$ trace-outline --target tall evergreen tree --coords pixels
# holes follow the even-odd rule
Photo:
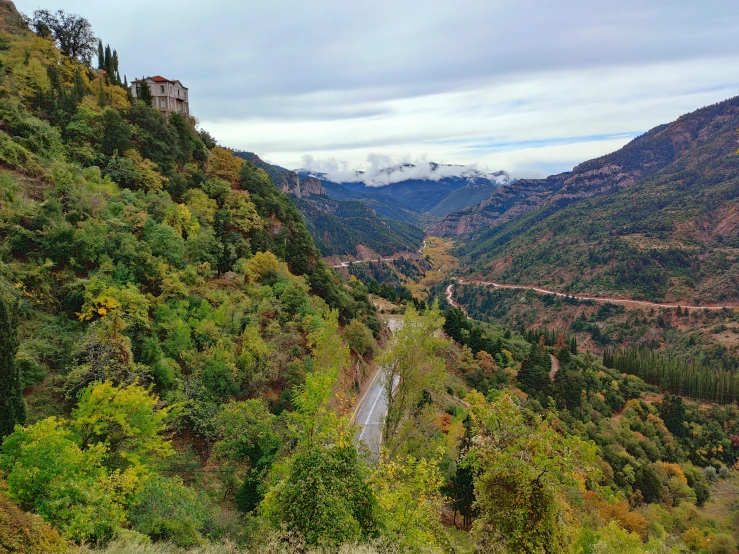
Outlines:
[[[534,344],[527,358],[523,361],[517,377],[522,389],[528,394],[536,397],[543,401],[551,391],[551,381],[549,377],[549,373],[551,369],[551,360],[542,343],[538,345]]]
[[[104,53],[104,68],[107,73],[109,77],[112,72],[112,54],[111,50],[110,45],[106,45]]]
[[[98,101],[98,105],[102,108],[104,108],[107,104],[107,97],[104,90],[103,85],[102,78],[99,82]]]
[[[81,73],[78,68],[75,72],[72,93],[75,104],[78,104],[86,96],[87,92],[86,87]]]
[[[98,58],[98,69],[104,69],[104,52],[102,40],[98,40],[98,52],[97,54]]]
[[[686,410],[681,397],[669,395],[664,396],[663,402],[659,406],[659,410],[660,416],[663,420],[668,430],[674,435],[678,437],[685,437],[687,429],[684,425],[686,414]]]
[[[151,107],[153,98],[150,88],[146,79],[142,77],[137,84],[137,98]]]
[[[0,439],[12,433],[15,425],[24,423],[26,416],[22,381],[19,369],[15,363],[15,358],[18,347],[17,323],[15,315],[8,301],[0,295]]]

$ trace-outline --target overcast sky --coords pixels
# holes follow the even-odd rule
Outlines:
[[[617,149],[634,136],[689,111],[739,94],[739,3],[726,0],[507,0],[310,0],[213,0],[209,2],[185,0],[16,0],[18,9],[30,15],[36,8],[62,9],[88,17],[97,35],[119,51],[122,72],[132,77],[158,74],[181,81],[190,89],[191,111],[221,144],[258,153],[262,158],[289,168],[357,168],[419,159],[475,165],[488,170],[506,169],[517,176],[542,175],[567,170],[579,162]]]

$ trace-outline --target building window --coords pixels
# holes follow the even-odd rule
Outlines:
[[[165,87],[164,86],[160,86],[161,92],[162,93],[166,92],[165,91]]]

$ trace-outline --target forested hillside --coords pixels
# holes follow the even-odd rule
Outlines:
[[[570,336],[512,329],[468,319],[462,311],[426,305],[429,291],[437,291],[456,267],[448,242],[430,238],[420,259],[396,259],[391,266],[350,266],[356,275],[344,279],[327,267],[279,176],[235,155],[189,119],[152,109],[145,84],[130,98],[120,74],[126,60],[97,40],[84,17],[38,10],[27,22],[4,0],[0,9],[0,552],[103,554],[411,554],[471,552],[597,553],[734,552],[736,547],[735,507],[713,516],[716,501],[739,490],[733,470],[739,455],[739,412],[734,404],[706,405],[671,395],[672,366],[635,350],[612,350],[602,359],[581,351]],[[362,421],[354,421],[356,399],[378,381],[386,393],[381,452],[374,456],[361,439]]]
[[[423,241],[424,231],[410,224],[380,217],[369,207],[360,201],[336,201],[326,197],[311,197],[294,200],[297,207],[306,219],[306,224],[312,235],[318,248],[324,256],[341,256],[364,257],[359,254],[389,256],[399,252],[413,252],[419,249]],[[363,253],[361,247],[365,248]]]
[[[271,178],[275,185],[290,196],[303,217],[316,245],[324,257],[357,258],[388,256],[400,251],[415,252],[420,247],[424,234],[422,230],[411,223],[416,220],[408,211],[385,205],[382,201],[366,202],[354,199],[351,194],[330,194],[317,179],[281,168],[267,163],[254,154],[246,152],[237,152],[236,155],[263,169]],[[389,213],[390,217],[381,216],[373,209],[378,207],[385,213]]]
[[[475,274],[504,282],[534,284],[572,292],[697,303],[738,301],[739,279],[736,200],[739,195],[739,158],[736,154],[736,131],[739,127],[739,100],[735,98],[685,115],[672,124],[656,128],[615,153],[580,165],[571,173],[536,182],[518,182],[506,189],[520,188],[522,198],[493,196],[469,216],[482,218],[474,234],[465,239],[459,251],[462,264]]]

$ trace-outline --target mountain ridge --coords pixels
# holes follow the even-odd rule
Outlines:
[[[697,131],[704,116],[723,102],[693,111],[680,117],[672,123],[659,125],[632,140],[624,147],[612,153],[583,162],[570,171],[550,176],[544,179],[525,179],[516,181],[504,188],[498,189],[482,202],[448,215],[442,220],[430,226],[429,233],[441,236],[458,236],[471,234],[483,227],[501,225],[530,210],[549,202],[567,203],[594,196],[606,195],[631,186],[638,180],[654,173],[673,162],[688,149],[693,142],[691,138]],[[739,103],[738,97],[724,101]]]
[[[616,295],[627,294],[643,299],[700,302],[735,301],[739,279],[739,223],[736,216],[739,187],[736,131],[739,127],[739,97],[685,114],[672,123],[656,127],[618,151],[583,163],[572,171],[540,180],[519,181],[494,193],[487,200],[432,227],[436,231],[465,236],[457,252],[471,275],[514,283],[532,282],[570,292]]]
[[[313,177],[319,179],[329,195],[337,199],[350,196],[362,200],[391,198],[405,209],[434,218],[442,217],[451,212],[462,209],[487,197],[498,187],[507,186],[515,180],[506,172],[502,171],[487,173],[467,166],[429,163],[427,169],[413,164],[402,164],[369,172],[340,172],[331,174],[308,170],[297,170],[297,174],[302,177]]]

